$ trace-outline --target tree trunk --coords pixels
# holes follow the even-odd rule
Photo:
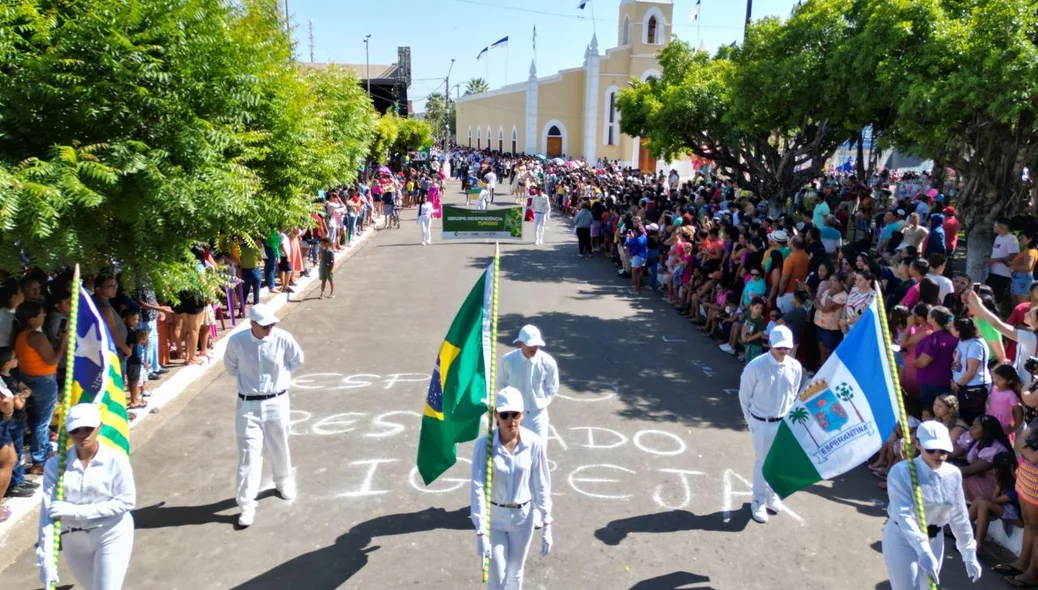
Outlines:
[[[989,268],[984,258],[990,255],[994,237],[992,223],[976,223],[967,232],[967,244],[966,271],[972,282],[983,282],[987,277]],[[964,246],[960,244],[960,249]]]

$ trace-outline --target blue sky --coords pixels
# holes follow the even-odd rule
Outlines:
[[[539,77],[581,65],[585,48],[597,27],[600,52],[616,45],[619,0],[594,0],[594,21],[590,4],[585,10],[577,10],[578,0],[376,0],[287,0],[300,60],[309,61],[308,22],[313,22],[315,60],[319,62],[365,63],[364,35],[370,34],[370,63],[385,64],[396,62],[397,46],[411,46],[413,83],[408,93],[417,111],[424,111],[425,97],[442,88],[452,57],[456,60],[450,77],[452,87],[473,77],[488,77],[487,60],[476,61],[477,54],[486,46],[508,35],[508,49],[491,50],[489,61],[489,82],[492,88],[525,80],[534,54],[532,46],[533,25],[537,28],[537,65]],[[675,35],[696,45],[699,34],[710,50],[742,38],[745,4],[743,0],[703,0],[698,27],[692,24],[690,17],[696,0],[674,0],[673,27]],[[753,18],[770,15],[787,16],[797,0],[753,0]]]

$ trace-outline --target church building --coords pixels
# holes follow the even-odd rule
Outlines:
[[[671,40],[673,0],[621,0],[615,46],[600,54],[597,36],[593,36],[585,52],[583,66],[560,71],[547,77],[538,77],[535,64],[531,63],[528,80],[482,93],[460,97],[457,101],[457,145],[481,149],[490,149],[510,153],[536,154],[595,162],[601,158],[620,161],[623,165],[637,167],[646,172],[670,168],[670,163],[655,160],[643,146],[640,139],[620,132],[620,113],[617,106],[620,91],[628,86],[630,79],[644,80],[662,75],[656,53]]]

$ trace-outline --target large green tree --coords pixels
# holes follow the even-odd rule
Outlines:
[[[18,272],[21,252],[44,270],[80,262],[88,272],[117,262],[130,277],[147,277],[168,294],[190,284],[189,246],[231,234],[254,235],[278,226],[305,222],[310,194],[322,186],[350,178],[373,132],[373,110],[361,93],[314,92],[292,58],[290,42],[278,26],[274,0],[248,0],[232,3],[216,0],[27,0],[0,5],[0,225],[0,268]],[[324,158],[337,142],[349,147],[347,157],[329,160]]]
[[[892,115],[887,130],[889,142],[906,151],[937,160],[954,169],[966,181],[957,200],[968,232],[967,271],[977,281],[987,272],[984,258],[991,249],[993,219],[1018,213],[1025,207],[1027,192],[1022,180],[1023,168],[1038,169],[1038,127],[1035,120],[1038,107],[1038,11],[1033,0],[868,0],[863,6],[863,23],[851,64],[857,76],[874,87],[874,93]]]
[[[633,84],[620,95],[621,126],[626,133],[648,139],[650,149],[658,156],[671,157],[685,152],[715,160],[739,185],[777,202],[789,197],[808,180],[818,176],[826,159],[842,144],[860,131],[848,110],[840,108],[840,88],[825,88],[818,76],[830,67],[834,50],[853,29],[848,15],[852,0],[819,0],[805,4],[786,22],[772,17],[752,24],[743,47],[722,49],[715,56],[693,51],[689,44],[677,40],[658,53],[663,77]]]
[[[456,121],[456,106],[453,100],[450,103],[450,112],[447,116],[447,123],[444,122],[445,116],[444,94],[438,92],[434,92],[427,97],[425,108],[425,118],[430,124],[434,131],[434,136],[442,140],[443,137],[455,137]]]

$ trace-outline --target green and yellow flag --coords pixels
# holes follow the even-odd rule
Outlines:
[[[441,345],[431,378],[423,414],[417,458],[417,467],[426,486],[456,463],[458,443],[473,440],[480,435],[480,417],[487,412],[488,378],[491,362],[491,331],[494,309],[495,261],[482,274],[462,305]]]

